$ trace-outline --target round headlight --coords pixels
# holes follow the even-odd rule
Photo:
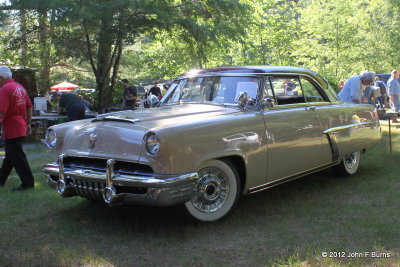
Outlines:
[[[54,130],[52,129],[48,129],[46,133],[46,142],[48,147],[53,148],[55,147],[57,140],[56,134]]]
[[[145,142],[147,153],[153,156],[157,155],[160,149],[160,142],[158,137],[155,133],[151,132],[147,134]]]

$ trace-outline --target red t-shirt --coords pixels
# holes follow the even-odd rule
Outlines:
[[[0,113],[3,113],[5,115],[1,121],[3,130],[3,139],[11,139],[26,136],[27,126],[26,122],[27,108],[32,107],[32,104],[27,94],[26,90],[23,86],[16,82],[12,79],[8,79],[0,89]]]

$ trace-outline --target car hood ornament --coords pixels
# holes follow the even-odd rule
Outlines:
[[[93,149],[95,146],[97,138],[97,135],[95,133],[91,133],[93,134],[90,134],[88,143],[88,147],[91,149]]]

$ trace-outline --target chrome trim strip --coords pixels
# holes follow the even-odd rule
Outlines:
[[[145,194],[125,193],[121,193],[117,194],[118,199],[127,204],[132,204],[136,205],[139,204],[155,206],[170,206],[184,203],[190,200],[192,196],[193,192],[193,184],[195,183],[195,179],[193,182],[180,185],[174,184],[173,187],[153,188],[147,188],[147,192]],[[79,188],[78,185],[73,185],[74,189],[80,192],[78,195],[86,198],[90,197],[86,195],[83,190],[84,185],[80,183],[81,181],[77,179],[76,182],[79,182]],[[104,184],[99,184],[98,194],[97,200],[103,200]],[[52,180],[49,176],[48,182],[51,188],[56,188],[57,181]]]
[[[100,182],[104,183],[108,182],[107,178],[112,180],[112,184],[121,183],[126,184],[130,186],[147,187],[153,187],[157,188],[170,186],[194,182],[198,176],[197,172],[188,173],[184,174],[170,175],[158,175],[154,174],[145,177],[141,176],[121,174],[117,174],[111,175],[112,172],[110,168],[109,174],[102,172],[72,169],[68,168],[64,168],[64,175],[72,176],[73,178],[85,180],[95,182]],[[60,169],[58,164],[55,163],[51,164],[47,164],[43,166],[43,173],[51,175],[59,175]]]
[[[65,154],[61,154],[59,157],[59,174],[58,172],[59,180],[66,182],[65,181],[64,168],[64,157],[66,156]]]
[[[114,171],[115,163],[116,161],[114,159],[110,159],[107,161],[106,176],[106,187],[112,187],[112,182],[115,175]]]
[[[311,104],[307,103],[302,102],[304,103],[287,104],[278,105],[278,104],[272,107],[268,109],[272,111],[276,110],[289,109],[305,107],[304,108],[311,106],[309,105]]]
[[[332,157],[332,161],[337,161],[339,158],[339,150],[337,142],[337,136],[338,134],[334,132],[331,132],[326,134],[327,137],[331,148]]]
[[[375,123],[375,121],[369,121],[367,122],[363,122],[351,124],[341,126],[327,129],[323,131],[324,134],[328,134],[329,133],[338,131],[351,128],[353,127],[362,126]]]
[[[119,111],[117,114],[109,115],[109,113],[108,113],[105,115],[99,115],[90,122],[105,121],[118,121],[134,123],[141,121],[138,119],[133,119],[129,117],[119,116],[118,113],[120,113]]]
[[[333,166],[337,164],[337,162],[332,162],[334,163],[330,163],[317,168],[310,171],[308,171],[284,178],[268,183],[264,184],[248,189],[248,193],[251,194],[268,189],[272,187],[276,186],[289,181],[297,179],[310,174],[313,173],[320,171],[329,167]]]
[[[315,109],[320,106],[331,106],[331,103],[329,102],[308,102],[304,103],[288,104],[279,105],[275,105],[272,107],[271,107],[267,109],[272,111],[276,110],[289,109],[295,108],[298,108],[303,107],[307,109],[307,108],[314,107],[314,109]]]

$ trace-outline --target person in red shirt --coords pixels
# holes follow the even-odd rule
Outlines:
[[[4,66],[0,66],[0,120],[2,124],[2,134],[5,141],[5,156],[0,171],[0,186],[4,186],[5,183],[14,167],[21,180],[21,185],[12,189],[17,191],[34,188],[34,178],[22,146],[22,142],[25,136],[31,132],[30,124],[32,115],[32,105],[25,88],[21,85],[13,80],[10,68]]]

